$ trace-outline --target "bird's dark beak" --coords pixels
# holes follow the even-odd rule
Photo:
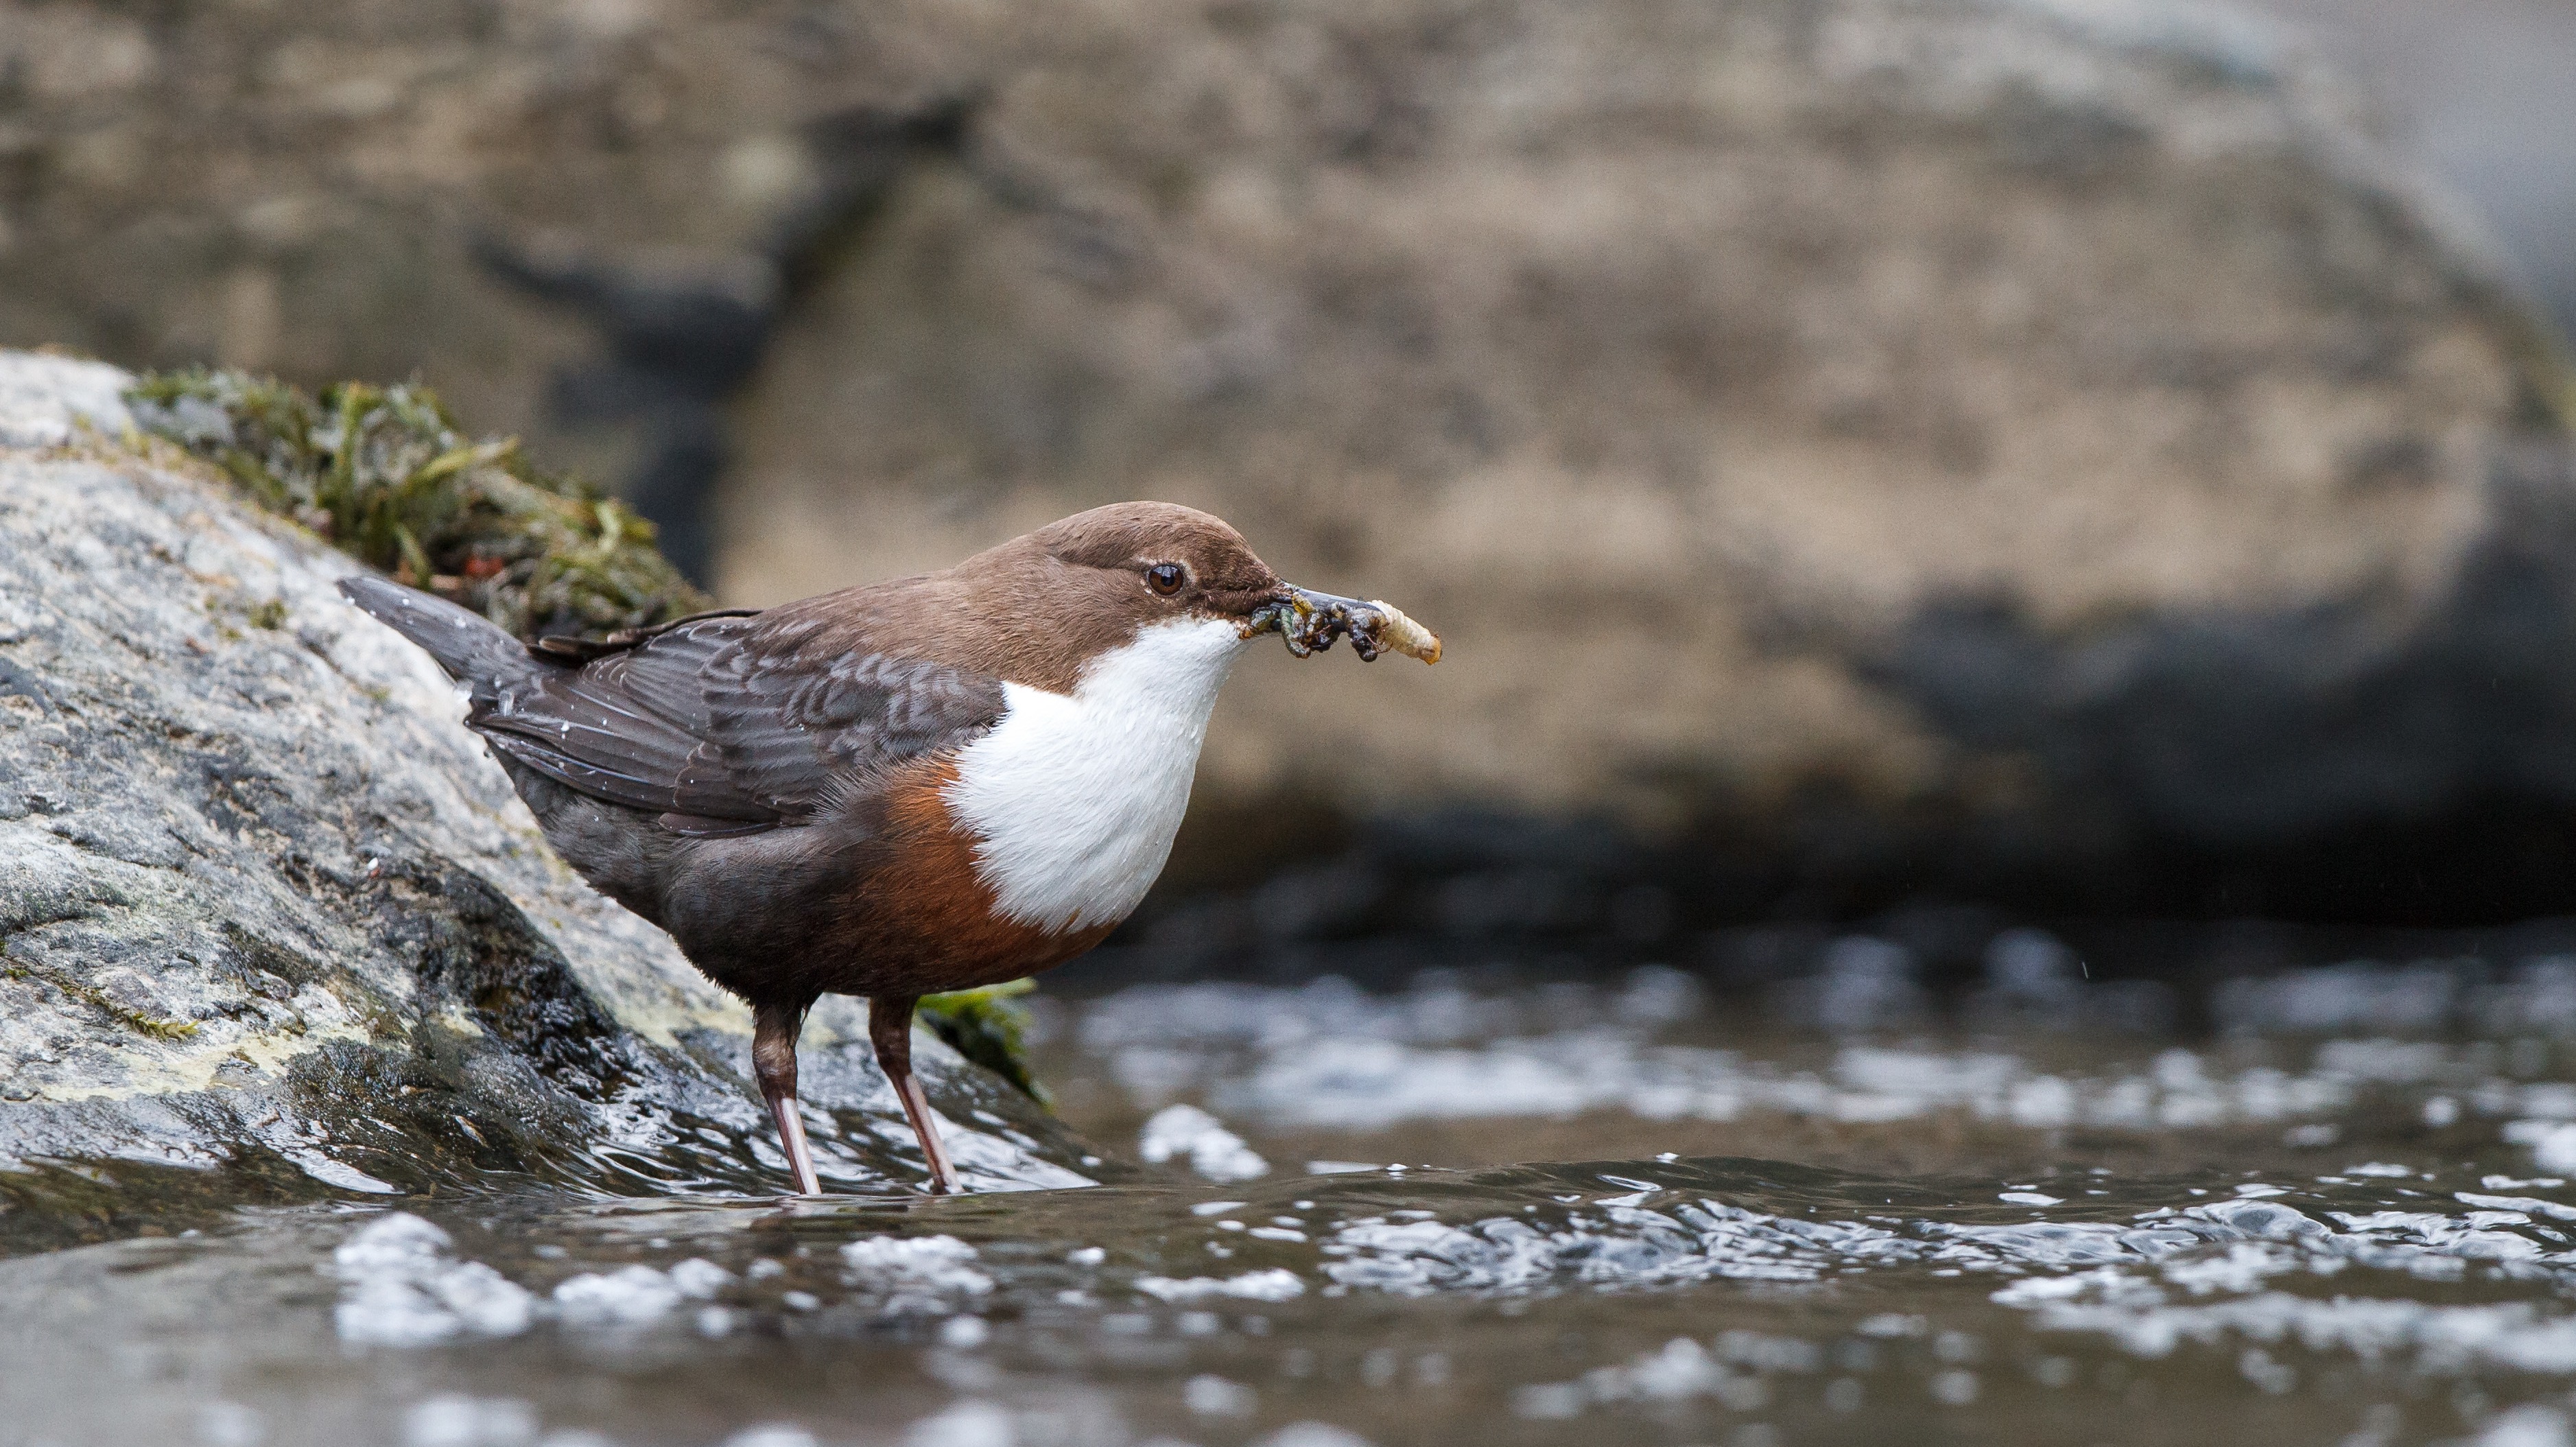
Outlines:
[[[1336,637],[1349,636],[1354,650],[1366,661],[1373,661],[1381,652],[1392,650],[1436,664],[1442,653],[1441,639],[1391,605],[1378,600],[1357,600],[1286,585],[1251,614],[1242,627],[1245,638],[1275,630],[1282,634],[1291,653],[1301,658],[1330,648]]]

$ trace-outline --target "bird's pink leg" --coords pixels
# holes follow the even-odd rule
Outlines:
[[[945,1150],[927,1100],[910,1066],[909,1050],[911,1025],[917,997],[873,997],[870,1001],[870,1033],[877,1060],[893,1086],[922,1147],[931,1173],[933,1191],[947,1194],[962,1193],[962,1185]]]
[[[777,1124],[785,1153],[801,1194],[816,1195],[821,1191],[798,1110],[796,1047],[807,1007],[761,1006],[755,1008],[755,1032],[752,1051],[756,1077]]]

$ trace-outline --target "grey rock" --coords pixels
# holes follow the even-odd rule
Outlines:
[[[130,379],[122,370],[105,363],[17,352],[0,352],[0,446],[23,448],[55,447],[72,441],[82,426],[109,437],[121,435],[133,422],[120,393]]]
[[[340,601],[331,585],[356,565],[307,535],[238,504],[225,484],[161,450],[147,456],[91,441],[47,450],[0,449],[0,1080],[0,1200],[36,1189],[63,1160],[198,1168],[208,1188],[302,1176],[302,1189],[377,1192],[529,1179],[613,1190],[776,1190],[778,1158],[748,1072],[748,1014],[693,972],[665,936],[591,891],[551,854],[498,768],[460,724],[460,701],[426,658]],[[806,1095],[827,1183],[846,1189],[899,1190],[920,1178],[855,1008],[835,1003],[807,1034]],[[985,1188],[1078,1184],[1081,1146],[1014,1092],[926,1035],[917,1044],[968,1180]],[[100,367],[5,354],[14,416],[97,406]]]

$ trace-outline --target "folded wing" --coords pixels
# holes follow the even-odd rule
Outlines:
[[[468,722],[512,759],[583,794],[661,816],[662,826],[692,836],[745,833],[800,823],[835,801],[866,790],[896,766],[964,744],[997,722],[1005,706],[999,681],[939,664],[878,653],[824,653],[806,646],[813,634],[752,616],[713,616],[666,629],[578,667],[546,667],[507,680],[477,702]]]

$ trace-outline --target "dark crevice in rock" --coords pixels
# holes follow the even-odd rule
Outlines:
[[[461,1004],[494,1040],[525,1059],[557,1086],[593,1100],[613,1095],[634,1073],[620,1030],[576,980],[562,955],[501,892],[468,871],[406,863],[387,865],[362,896],[366,906],[359,911],[384,949],[409,962],[427,990]]]

